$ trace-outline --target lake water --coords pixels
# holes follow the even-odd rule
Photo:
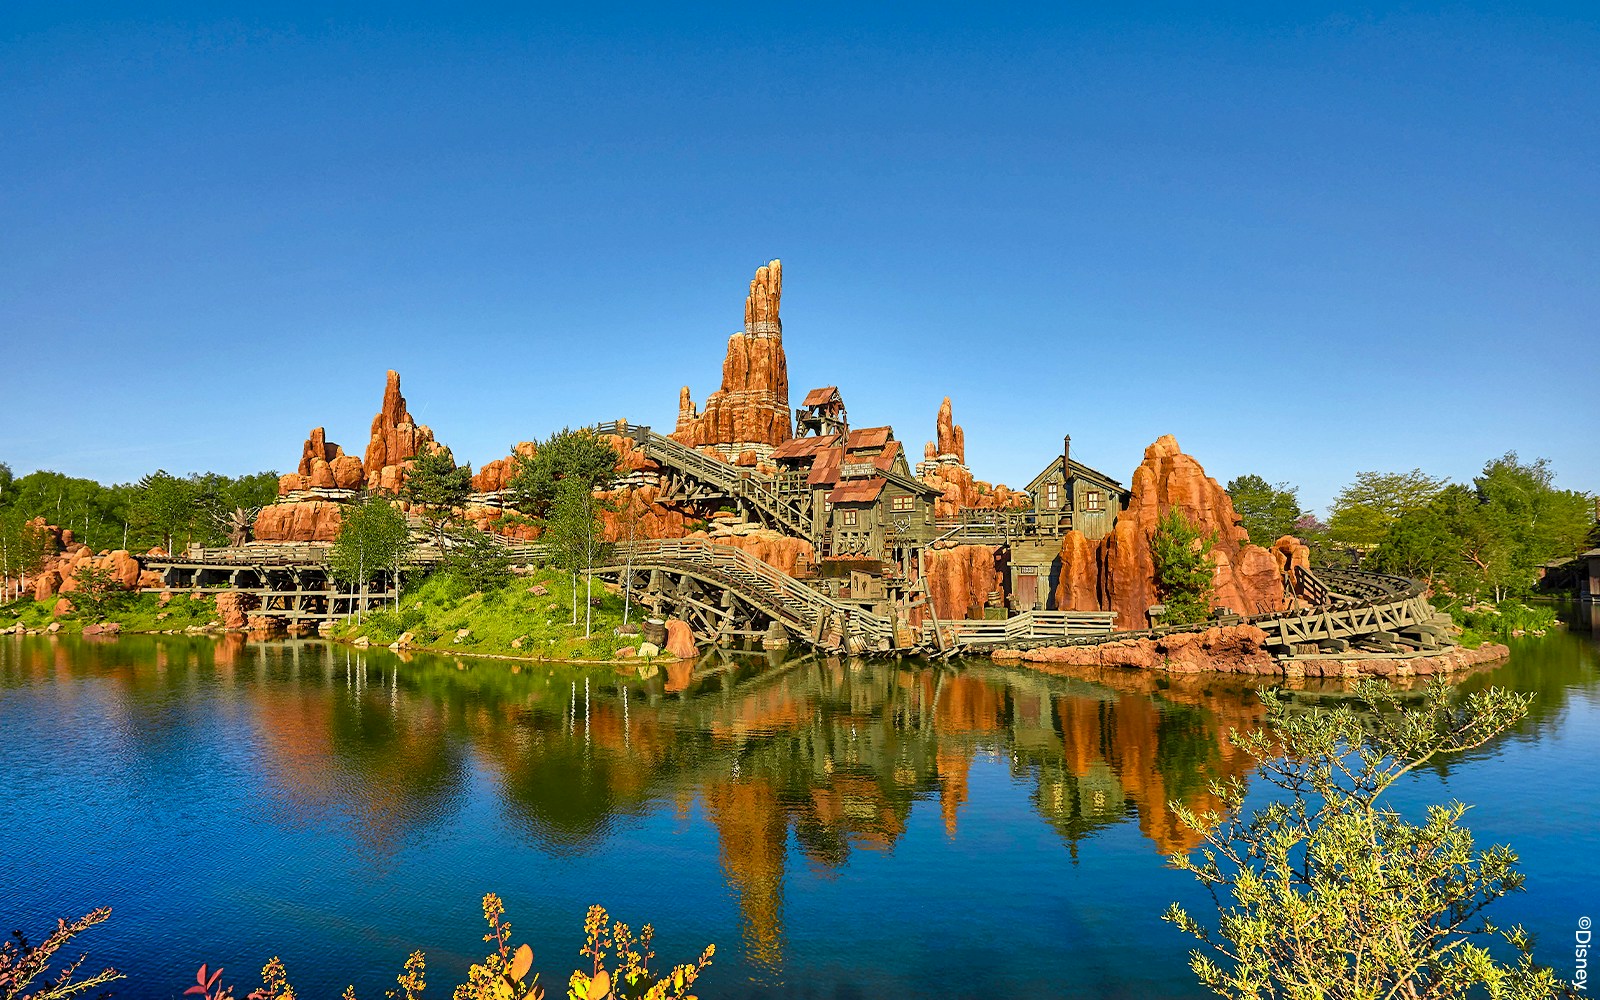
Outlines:
[[[1058,678],[981,663],[936,667],[778,657],[715,661],[644,684],[555,672],[548,667],[301,644],[134,636],[105,642],[0,636],[0,919],[37,937],[57,918],[109,904],[113,918],[79,940],[93,965],[114,964],[130,975],[119,996],[178,996],[203,960],[249,991],[265,959],[281,954],[302,997],[334,997],[350,981],[364,997],[381,996],[411,949],[427,951],[432,994],[443,996],[482,949],[481,895],[502,894],[518,940],[530,941],[551,996],[563,996],[588,905],[601,902],[621,921],[656,924],[658,965],[689,959],[710,941],[719,951],[698,992],[705,997],[1201,997],[1186,967],[1187,941],[1158,918],[1172,899],[1206,913],[1197,888],[1163,858],[1192,844],[1164,807],[1172,798],[1203,805],[1208,779],[1248,772],[1225,733],[1261,718],[1249,685],[1231,680],[1086,670]],[[1536,932],[1540,959],[1570,973],[1575,922],[1600,906],[1599,680],[1588,636],[1563,634],[1517,644],[1511,661],[1462,680],[1533,692],[1534,710],[1512,735],[1406,785],[1408,803],[1459,797],[1482,844],[1508,841],[1521,853],[1529,890],[1498,905],[1496,916]],[[1341,699],[1339,683],[1302,684],[1298,698],[1309,705]]]

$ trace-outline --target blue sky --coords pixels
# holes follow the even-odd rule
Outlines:
[[[1562,486],[1600,491],[1595,350],[1600,346],[1600,15],[1594,5],[1562,7],[1148,8],[1134,16],[991,5],[874,7],[811,5],[430,13],[393,6],[229,14],[219,5],[129,11],[76,4],[0,11],[0,339],[4,353],[0,461],[116,481],[168,471],[290,469],[312,425],[359,454],[388,368],[400,370],[413,413],[475,466],[560,427],[616,417],[670,425],[680,385],[711,392],[753,268],[775,256],[785,260],[784,324],[793,390],[840,384],[855,423],[891,423],[917,456],[948,393],[978,476],[1023,485],[1071,433],[1076,456],[1125,480],[1152,439],[1170,432],[1221,481],[1247,471],[1296,484],[1318,509],[1359,470],[1417,468],[1462,479],[1505,450],[1551,458]]]

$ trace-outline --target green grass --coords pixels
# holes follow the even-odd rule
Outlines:
[[[215,600],[210,596],[191,599],[186,593],[175,593],[166,607],[161,605],[158,593],[130,594],[109,609],[103,621],[120,623],[124,632],[159,632],[209,624],[217,619]],[[19,620],[30,629],[44,628],[54,621],[59,621],[64,632],[77,632],[93,621],[77,611],[57,618],[51,613],[58,597],[43,602],[24,600],[0,607],[0,628],[9,628]]]
[[[622,598],[607,593],[597,580],[591,592],[601,603],[592,610],[592,637],[584,638],[583,612],[584,584],[580,578],[578,589],[578,626],[572,627],[571,578],[554,571],[539,571],[487,592],[469,592],[467,586],[447,573],[435,573],[407,590],[400,599],[400,608],[369,613],[359,623],[349,618],[336,628],[332,637],[348,641],[364,636],[374,645],[391,645],[404,631],[413,633],[412,648],[561,660],[611,660],[624,646],[638,647],[639,637],[618,637],[613,633],[622,620]],[[531,593],[534,585],[543,585],[550,592],[542,597]],[[457,640],[457,631],[464,628],[470,630],[468,638]],[[637,622],[642,610],[635,606],[633,620]],[[522,638],[520,649],[512,644]]]
[[[1458,640],[1462,646],[1472,650],[1489,641],[1503,641],[1524,636],[1542,636],[1557,623],[1555,610],[1548,607],[1534,607],[1513,598],[1494,604],[1485,604],[1463,607],[1458,603],[1435,601],[1435,606],[1447,611],[1461,632]]]

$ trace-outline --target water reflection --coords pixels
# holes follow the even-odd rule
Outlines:
[[[960,840],[975,760],[997,755],[1072,858],[1092,850],[1098,834],[1123,824],[1135,825],[1154,857],[1195,845],[1166,808],[1173,799],[1202,810],[1215,805],[1206,789],[1213,779],[1246,775],[1249,761],[1230,746],[1228,732],[1258,726],[1263,713],[1248,681],[1082,668],[1049,675],[987,664],[896,664],[798,656],[710,657],[653,676],[598,679],[555,667],[349,649],[313,642],[254,644],[233,635],[218,641],[136,636],[109,642],[33,637],[0,640],[0,705],[16,689],[50,687],[64,700],[90,686],[118,750],[157,763],[223,731],[233,736],[230,761],[259,793],[265,820],[295,829],[335,825],[351,830],[367,863],[383,868],[426,831],[461,817],[474,786],[491,789],[496,813],[519,838],[550,854],[574,856],[597,850],[631,819],[663,806],[685,815],[698,804],[715,833],[722,872],[741,912],[747,959],[758,968],[781,969],[791,835],[801,860],[822,871],[843,869],[856,851],[892,851],[905,838],[917,802],[936,808],[945,838]],[[1571,687],[1594,682],[1593,651],[1571,636],[1525,650],[1510,666],[1465,680],[1466,687],[1503,683],[1537,693],[1525,737],[1558,723]],[[1310,706],[1344,698],[1345,685],[1328,679],[1301,686],[1295,696]]]

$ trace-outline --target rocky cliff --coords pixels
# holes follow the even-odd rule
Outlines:
[[[773,260],[756,271],[746,300],[744,329],[729,338],[720,388],[707,397],[703,409],[695,408],[688,386],[681,389],[675,440],[694,447],[712,447],[729,460],[764,458],[775,446],[792,437],[787,368],[779,309],[782,286],[781,261]]]
[[[1005,574],[1000,551],[997,547],[984,545],[959,545],[948,548],[929,549],[924,553],[923,562],[929,596],[940,621],[967,619],[978,620],[984,619],[984,610],[991,599],[1003,594]]]
[[[1283,567],[1306,557],[1292,539],[1283,540],[1271,551],[1251,544],[1227,493],[1191,456],[1184,454],[1170,434],[1150,444],[1132,478],[1129,507],[1119,514],[1110,534],[1095,543],[1074,531],[1063,538],[1056,606],[1065,610],[1116,610],[1118,628],[1140,628],[1146,624],[1146,610],[1157,602],[1154,561],[1150,543],[1161,515],[1178,508],[1202,533],[1215,539],[1211,548],[1213,604],[1247,615],[1284,609]]]

